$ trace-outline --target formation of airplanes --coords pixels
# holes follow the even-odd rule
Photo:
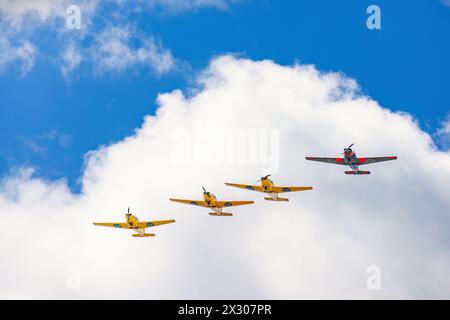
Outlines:
[[[343,150],[342,157],[305,157],[306,160],[348,166],[351,170],[344,172],[348,175],[365,175],[370,174],[370,171],[365,171],[359,170],[359,166],[385,161],[396,160],[397,156],[369,157],[358,157],[352,149],[354,144],[352,144]],[[275,186],[274,182],[269,178],[272,174],[268,174],[257,181],[260,185],[233,183],[226,182],[225,185],[229,186],[263,193],[268,196],[263,199],[270,201],[288,201],[290,199],[279,197],[279,194],[290,192],[294,192],[312,190],[312,186]],[[224,212],[222,208],[254,204],[254,201],[249,200],[241,201],[230,200],[226,201],[219,201],[215,195],[209,192],[203,186],[203,200],[180,199],[170,198],[171,201],[181,203],[212,209],[209,215],[214,216],[233,216],[233,214],[228,212]],[[130,207],[128,211],[125,217],[125,222],[95,222],[94,225],[108,227],[133,230],[135,232],[132,237],[154,237],[155,233],[146,233],[145,229],[166,224],[175,223],[174,219],[170,220],[148,221],[141,222],[138,218],[130,213]]]

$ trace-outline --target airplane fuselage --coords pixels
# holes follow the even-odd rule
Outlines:
[[[261,186],[263,189],[264,193],[265,193],[272,198],[272,199],[277,200],[278,196],[278,194],[272,192],[272,188],[274,187],[274,183],[271,179],[267,178],[263,179],[261,179]]]
[[[210,208],[215,212],[220,214],[223,212],[223,208],[219,207],[216,206],[216,203],[217,199],[215,195],[209,192],[205,193],[204,192],[203,198],[204,196],[204,200],[209,208]]]
[[[346,163],[353,171],[358,172],[359,170],[358,159],[356,153],[352,151],[351,153],[347,154],[344,155],[344,160]]]
[[[217,200],[216,196],[213,194],[209,192],[205,193],[204,192],[203,198],[204,196],[204,201],[205,201],[208,207],[214,208],[216,206],[215,204]]]
[[[267,193],[271,193],[274,185],[273,181],[270,179],[266,178],[261,180],[261,187],[262,187],[264,192]]]
[[[279,200],[278,193],[273,192],[274,183],[271,179],[267,178],[263,179],[261,179],[261,186],[263,190],[263,192],[267,194],[269,196],[274,200]]]
[[[135,231],[136,233],[141,234],[141,235],[145,233],[145,230],[141,228],[137,227],[139,226],[139,219],[135,216],[129,213],[124,217],[126,217],[126,221],[131,229]]]

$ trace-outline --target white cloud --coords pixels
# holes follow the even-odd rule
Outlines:
[[[79,66],[83,59],[81,55],[80,50],[74,43],[69,43],[65,49],[62,55],[60,68],[61,72],[66,79],[69,79],[70,74]]]
[[[145,3],[151,7],[161,8],[166,10],[170,12],[180,12],[194,10],[198,8],[207,7],[213,7],[219,9],[227,9],[230,5],[234,3],[239,2],[239,0],[154,0]]]
[[[410,116],[389,111],[367,97],[355,95],[356,84],[339,74],[318,72],[313,66],[284,67],[269,61],[257,61],[222,57],[213,61],[198,81],[198,87],[189,98],[178,91],[161,95],[158,100],[160,106],[155,116],[148,116],[133,136],[89,154],[82,179],[83,191],[80,195],[71,194],[64,181],[50,182],[30,177],[31,171],[22,171],[4,179],[0,193],[0,205],[4,213],[0,233],[0,297],[57,298],[450,298],[449,211],[450,153],[436,150],[429,135],[421,131]],[[280,133],[279,148],[280,172],[273,179],[282,184],[314,185],[313,191],[289,195],[290,203],[265,202],[261,195],[225,187],[223,182],[254,182],[260,174],[258,165],[183,163],[174,161],[172,150],[181,142],[173,134],[180,130],[191,136],[199,128],[205,130],[278,129]],[[304,155],[338,155],[340,150],[353,141],[360,156],[396,154],[398,161],[373,165],[371,176],[347,177],[341,167],[304,161]],[[93,227],[91,221],[121,220],[128,205],[142,219],[176,218],[178,223],[154,229],[158,236],[152,239],[135,239],[127,231]],[[210,217],[204,209],[168,202],[169,197],[200,198],[203,185],[222,199],[255,199],[256,205],[233,208],[233,218]],[[379,265],[382,273],[382,289],[371,291],[366,288],[368,265]],[[66,284],[74,268],[81,271],[81,290],[68,290]]]
[[[71,142],[71,136],[68,134],[55,129],[53,130],[47,131],[40,134],[29,137],[18,135],[17,138],[18,142],[24,146],[30,151],[34,153],[45,154],[48,152],[48,144],[54,144],[60,148],[64,148],[69,146]]]
[[[436,135],[436,137],[438,141],[444,148],[449,149],[450,149],[450,115],[449,118],[445,121],[443,122],[441,127],[437,130]]]
[[[102,71],[125,71],[132,65],[150,65],[159,75],[168,71],[175,65],[170,51],[160,45],[154,36],[143,37],[129,34],[130,29],[124,25],[133,24],[128,19],[127,13],[131,10],[151,11],[157,8],[162,9],[166,12],[175,13],[184,12],[206,7],[213,7],[219,9],[225,9],[236,0],[159,0],[134,2],[132,6],[128,1],[114,0],[81,0],[74,3],[81,8],[81,30],[73,31],[66,28],[65,20],[68,16],[66,11],[69,6],[75,4],[70,0],[38,0],[34,1],[22,0],[0,0],[0,29],[9,30],[8,35],[5,34],[0,44],[0,53],[12,54],[8,51],[8,43],[14,38],[21,38],[27,47],[17,49],[22,50],[38,47],[38,44],[31,45],[33,36],[37,30],[50,30],[55,32],[55,38],[65,50],[60,50],[61,55],[57,62],[62,73],[66,80],[76,69],[82,60],[96,59]],[[82,40],[88,35],[93,36],[100,33],[98,39],[102,45],[98,48],[92,48],[91,53],[100,50],[97,55],[88,54],[82,44]],[[94,17],[99,16],[103,15],[114,21],[115,28],[109,28],[102,30],[95,29]],[[0,68],[4,68],[15,60],[15,55],[0,57]],[[141,42],[141,47],[132,49],[128,41],[138,37]],[[34,60],[24,59],[25,72],[32,68]],[[18,54],[31,56],[30,52],[26,51]],[[119,54],[125,54],[125,59],[121,60]],[[113,43],[102,42],[104,39]],[[110,33],[118,30],[118,34]]]
[[[67,17],[66,10],[70,5],[76,5],[80,7],[84,19],[90,20],[92,14],[99,11],[105,6],[110,6],[115,5],[118,10],[116,14],[120,14],[120,12],[126,8],[133,8],[141,10],[147,10],[155,8],[161,8],[173,12],[183,12],[205,7],[213,7],[219,9],[227,9],[229,5],[241,1],[239,0],[164,0],[138,1],[134,2],[132,6],[126,1],[120,0],[79,0],[75,1],[69,0],[0,0],[0,17],[7,23],[16,28],[22,28],[30,24],[37,25],[50,23],[55,20]]]
[[[26,19],[35,20],[35,19],[41,22],[46,22],[56,16],[62,16],[64,11],[63,9],[62,2],[58,0],[40,0],[36,1],[22,0],[0,0],[0,15],[15,27],[19,27],[24,23]]]
[[[18,30],[22,31],[23,28],[37,28],[43,25],[51,26],[51,23],[56,20],[63,19],[67,16],[66,10],[69,6],[74,4],[74,1],[68,0],[0,0],[0,17],[2,17],[3,23],[7,23],[12,27]],[[87,18],[98,9],[99,1],[95,0],[78,0],[75,4],[80,7],[84,18]]]
[[[20,67],[21,74],[24,75],[31,70],[34,64],[37,50],[29,41],[20,41],[14,44],[6,37],[2,37],[0,40],[0,72],[4,70],[9,63],[19,63]]]
[[[448,120],[443,124],[442,128],[438,131],[443,134],[448,134],[446,135],[450,134],[450,120]]]
[[[141,68],[146,67],[158,75],[161,75],[171,71],[176,67],[177,62],[169,50],[163,47],[160,42],[153,37],[145,35],[137,31],[132,27],[127,25],[125,26],[111,26],[106,28],[101,32],[93,36],[93,43],[88,47],[82,47],[78,41],[74,39],[68,42],[61,56],[60,69],[66,80],[70,80],[74,76],[77,69],[83,61],[88,61],[95,72],[99,74],[112,73],[120,73],[137,67]]]
[[[174,67],[175,63],[170,51],[164,48],[152,37],[136,36],[136,32],[132,32],[129,27],[110,27],[96,37],[96,43],[91,49],[92,59],[101,73],[106,72],[117,72],[126,70],[132,66],[138,65],[145,66],[149,66],[159,74],[165,73],[169,71]],[[133,47],[131,41],[140,43]]]
[[[0,0],[0,30],[7,30],[0,41],[0,51],[4,57],[0,57],[0,68],[4,69],[17,59],[22,61],[21,73],[24,74],[33,68],[38,44],[32,44],[33,36],[37,30],[43,29],[56,31],[55,39],[63,45],[65,40],[56,36],[66,32],[65,23],[66,9],[72,2],[68,0],[38,0],[34,1],[20,0]],[[76,2],[81,8],[85,25],[89,25],[90,15],[94,12],[97,5],[97,1],[84,0]],[[68,55],[74,53],[73,42],[72,43],[71,51],[65,51],[61,59],[61,70],[64,76],[75,67],[74,60],[77,57]],[[11,43],[20,41],[22,45],[16,48],[11,48]]]

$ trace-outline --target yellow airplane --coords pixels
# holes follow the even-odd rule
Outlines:
[[[166,220],[156,221],[140,222],[138,218],[130,213],[130,208],[128,208],[128,212],[125,217],[126,217],[126,222],[122,223],[118,222],[112,223],[94,223],[94,225],[99,226],[112,227],[124,229],[131,229],[137,233],[131,235],[134,237],[152,237],[156,235],[152,233],[145,233],[145,229],[151,227],[158,226],[175,222],[175,220]]]
[[[270,197],[265,197],[264,200],[275,201],[290,201],[286,198],[281,198],[277,195],[280,193],[292,192],[301,191],[312,190],[312,187],[290,187],[274,186],[274,182],[268,177],[272,176],[270,174],[260,178],[257,182],[261,182],[261,186],[241,184],[229,183],[225,183],[225,185],[244,189],[266,193]]]
[[[224,207],[238,206],[241,205],[253,204],[255,201],[218,201],[215,195],[207,191],[202,187],[204,192],[203,193],[204,200],[194,200],[174,199],[170,199],[171,201],[183,203],[210,208],[214,211],[208,214],[214,216],[232,216],[232,213],[227,213],[222,211]]]

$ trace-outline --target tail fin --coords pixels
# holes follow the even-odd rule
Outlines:
[[[213,212],[209,212],[209,215],[214,216],[233,216],[233,214],[231,213],[227,213],[223,212],[221,213]]]
[[[132,234],[133,237],[154,237],[155,235],[156,234],[145,233],[143,234]]]
[[[270,197],[266,197],[263,199],[270,201],[289,201],[289,199],[287,198],[280,198],[280,197],[273,199],[275,198]]]
[[[370,171],[345,171],[345,174],[350,175],[366,175],[370,174]]]

